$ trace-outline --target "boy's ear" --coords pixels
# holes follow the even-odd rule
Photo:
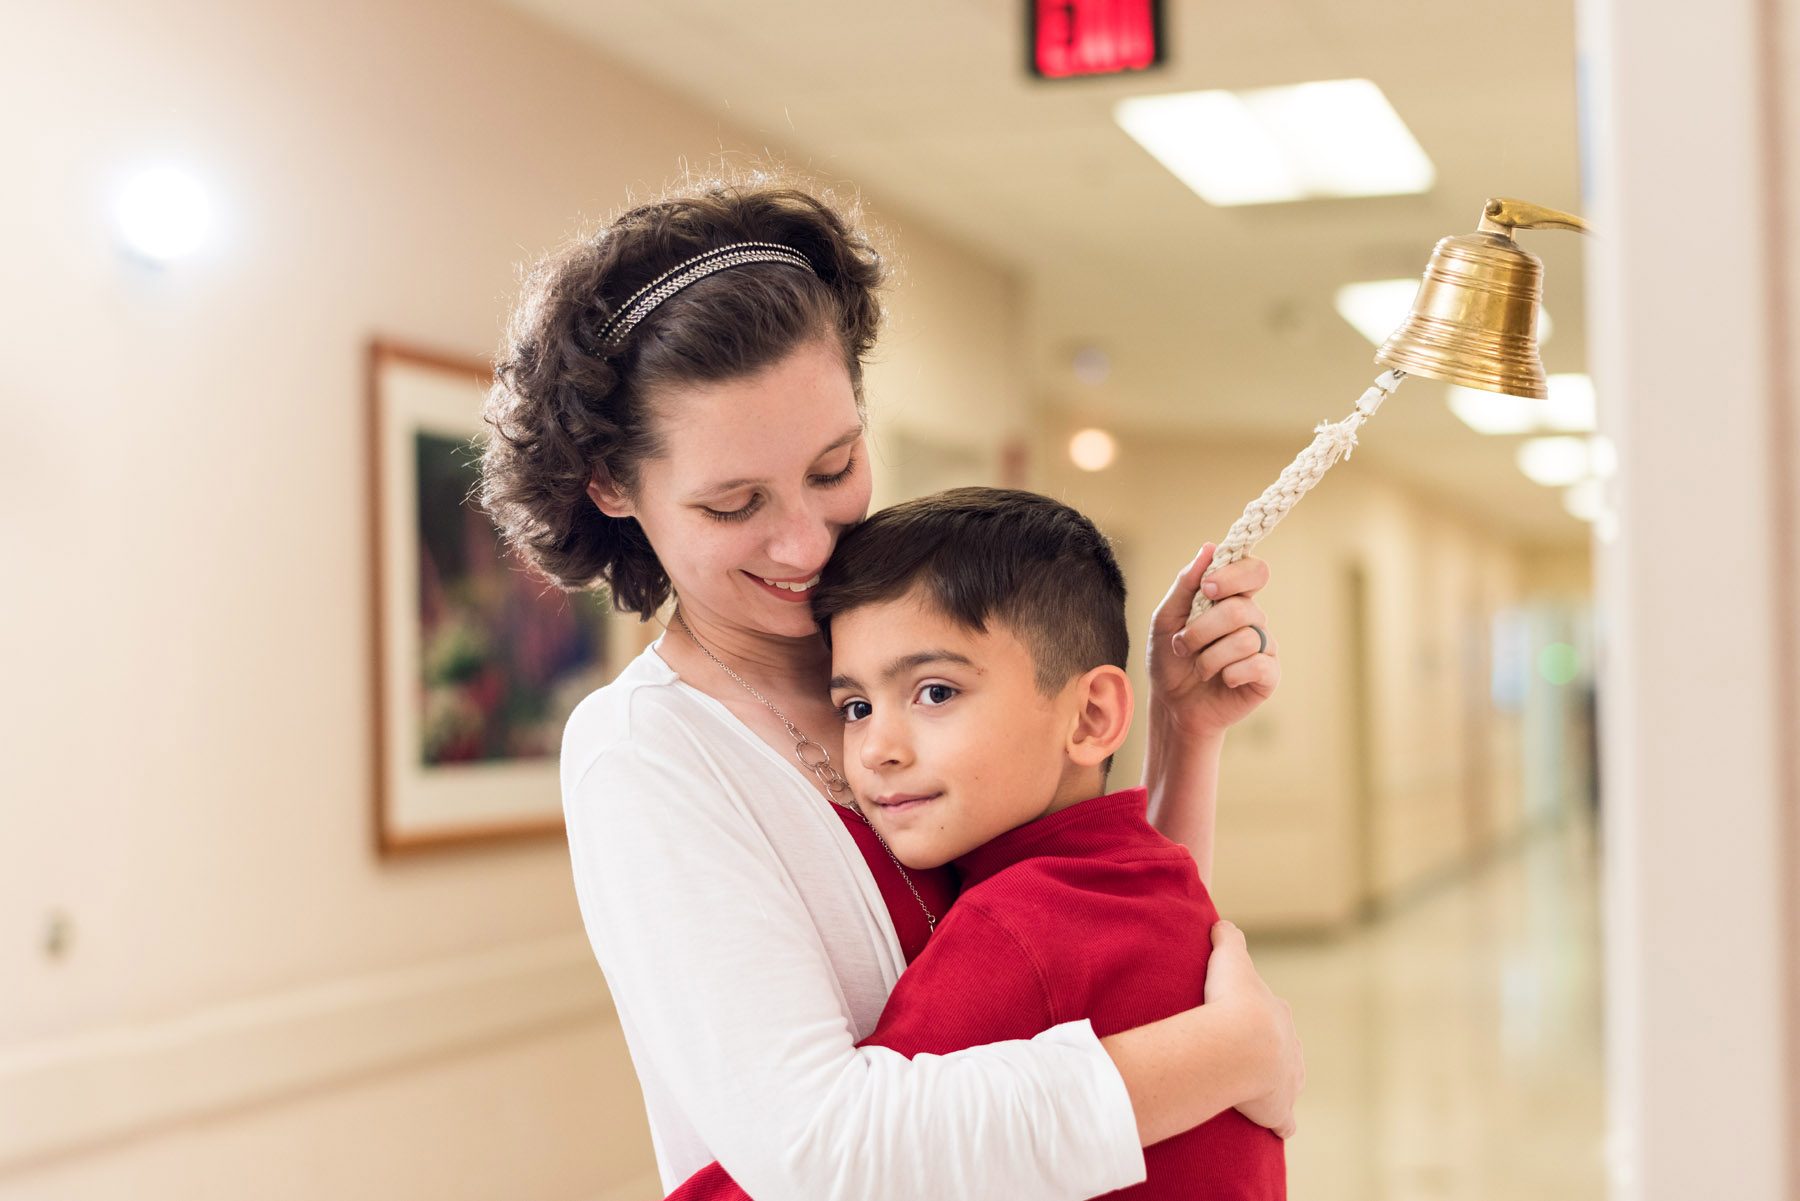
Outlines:
[[[628,497],[616,482],[603,464],[596,464],[586,487],[586,492],[596,507],[607,516],[617,518],[634,516],[634,509]]]
[[[1130,728],[1134,705],[1132,690],[1126,673],[1116,666],[1102,665],[1087,672],[1075,682],[1077,707],[1076,720],[1065,749],[1071,760],[1079,766],[1100,767],[1114,754],[1125,740]]]

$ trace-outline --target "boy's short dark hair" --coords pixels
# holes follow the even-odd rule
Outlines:
[[[918,589],[931,607],[968,628],[984,632],[991,620],[1006,625],[1030,650],[1038,691],[1053,696],[1071,679],[1104,663],[1125,669],[1129,653],[1124,579],[1106,537],[1080,512],[1049,497],[1027,491],[966,486],[907,501],[880,511],[843,536],[813,592],[812,610],[829,644],[831,619],[850,610],[898,599]]]

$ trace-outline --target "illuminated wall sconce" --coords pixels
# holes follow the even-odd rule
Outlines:
[[[1097,472],[1103,470],[1111,464],[1116,456],[1116,441],[1108,432],[1096,428],[1082,429],[1071,437],[1069,445],[1069,454],[1072,462],[1083,471]]]
[[[128,254],[158,267],[191,254],[203,245],[212,226],[213,206],[204,186],[189,173],[173,166],[161,166],[143,170],[126,181],[113,201],[113,214],[116,230]]]

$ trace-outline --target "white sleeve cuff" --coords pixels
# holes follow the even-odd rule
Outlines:
[[[1097,1173],[1095,1192],[1081,1195],[1092,1196],[1144,1182],[1147,1172],[1135,1114],[1124,1080],[1087,1019],[1058,1024],[1034,1037],[1034,1044],[1068,1047],[1074,1066],[1085,1073],[1084,1085],[1068,1101],[1085,1104],[1089,1112],[1086,1122],[1077,1118],[1064,1125],[1069,1137],[1090,1137],[1093,1143],[1077,1161],[1091,1163]]]

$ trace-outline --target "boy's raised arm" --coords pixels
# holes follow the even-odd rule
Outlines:
[[[1166,836],[1190,848],[1204,882],[1210,887],[1220,763],[1226,730],[1253,711],[1272,694],[1281,677],[1275,642],[1266,616],[1253,598],[1269,579],[1268,565],[1252,555],[1220,568],[1205,585],[1214,607],[1190,622],[1188,617],[1216,548],[1210,542],[1177,577],[1152,617],[1148,642],[1147,670],[1150,684],[1144,783],[1149,795],[1149,819]]]
[[[1225,737],[1223,729],[1211,735],[1187,736],[1153,705],[1149,718],[1144,784],[1149,792],[1149,820],[1165,836],[1187,847],[1195,860],[1202,883],[1211,889],[1219,775]]]

